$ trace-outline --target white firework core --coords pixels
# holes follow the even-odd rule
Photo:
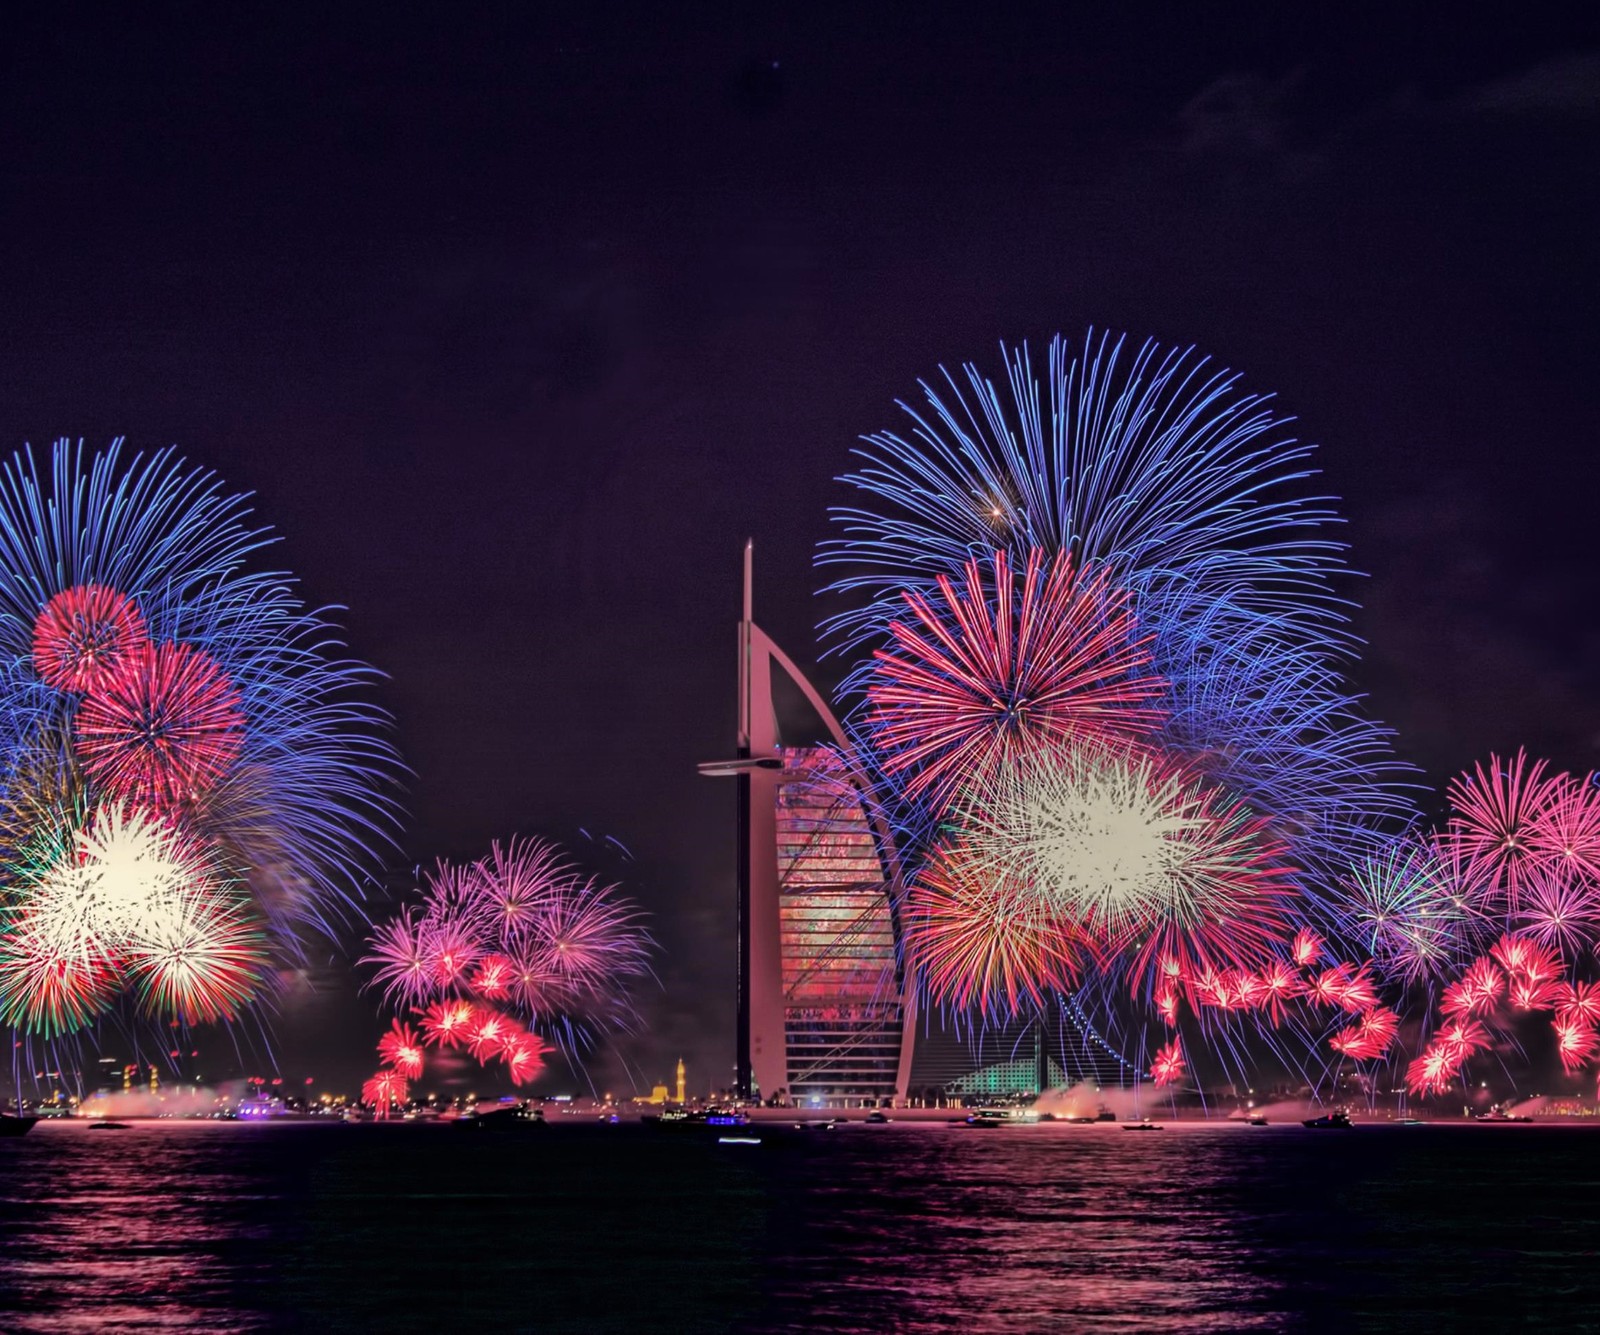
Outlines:
[[[1164,771],[1151,757],[1085,747],[1053,757],[1036,757],[1007,767],[964,811],[970,848],[992,871],[1030,889],[1037,908],[1112,933],[1139,929],[1154,922],[1190,923],[1227,913],[1227,896],[1216,876],[1231,851],[1226,837],[1220,839],[1201,784],[1179,773]]]
[[[134,942],[167,939],[181,932],[197,892],[207,888],[210,870],[181,837],[148,811],[103,808],[76,837],[71,848],[42,877],[35,900],[41,928],[55,949],[65,955],[87,956]]]

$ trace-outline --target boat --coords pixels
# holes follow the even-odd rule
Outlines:
[[[19,1137],[29,1133],[39,1119],[31,1116],[20,1116],[8,1113],[0,1114],[0,1138]]]
[[[1101,1108],[1092,1120],[1097,1123],[1115,1123],[1117,1120],[1117,1115],[1109,1109]]]
[[[1531,1124],[1534,1119],[1527,1115],[1511,1115],[1499,1109],[1494,1109],[1489,1112],[1477,1115],[1474,1120],[1481,1123],[1516,1123]]]
[[[966,1119],[966,1124],[970,1126],[988,1128],[1004,1126],[1033,1125],[1039,1121],[1039,1114],[1032,1109],[1009,1107],[989,1107],[975,1109]]]
[[[1130,1132],[1147,1131],[1159,1131],[1165,1129],[1162,1125],[1153,1123],[1145,1119],[1140,1121],[1123,1124],[1123,1129]]]
[[[96,1119],[91,1122],[89,1130],[120,1130],[131,1129],[131,1124],[109,1119]]]
[[[1347,1113],[1342,1110],[1338,1110],[1316,1118],[1306,1119],[1301,1123],[1304,1127],[1312,1129],[1349,1129],[1353,1125]]]
[[[1268,1126],[1268,1120],[1265,1116],[1255,1115],[1246,1119],[1249,1126]]]
[[[891,1120],[886,1114],[881,1111],[873,1111],[868,1114],[864,1120],[865,1124],[872,1125],[887,1125]]]
[[[718,1144],[737,1145],[760,1145],[762,1142],[760,1138],[755,1136],[722,1135],[718,1137]]]

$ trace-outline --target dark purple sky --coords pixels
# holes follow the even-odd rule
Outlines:
[[[676,23],[651,6],[549,20],[510,6],[397,21],[385,10],[214,27],[210,19],[11,17],[0,72],[5,321],[0,322],[0,443],[69,435],[180,447],[257,496],[312,600],[347,604],[355,650],[391,675],[386,696],[413,779],[401,865],[480,850],[510,833],[611,833],[635,851],[628,886],[654,914],[663,990],[643,1000],[652,1033],[628,1046],[648,1085],[683,1053],[697,1087],[726,1077],[732,1058],[732,793],[692,769],[730,746],[739,544],[757,538],[759,617],[802,663],[814,653],[811,555],[855,435],[894,422],[892,402],[943,361],[996,361],[996,343],[1103,325],[1202,347],[1298,414],[1349,517],[1371,649],[1359,679],[1435,782],[1491,749],[1526,744],[1569,768],[1600,764],[1600,565],[1595,558],[1600,32],[1522,5],[1504,30],[1454,6],[1430,22],[1289,17],[1204,6],[1180,23],[1051,5],[1043,17],[994,19],[971,5],[838,20],[798,7],[787,20]],[[369,1069],[372,1008],[328,969],[280,1022],[284,1074],[347,1080]]]

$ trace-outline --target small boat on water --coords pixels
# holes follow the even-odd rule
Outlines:
[[[131,1129],[131,1124],[114,1120],[97,1118],[91,1122],[89,1130],[122,1130]]]
[[[1257,1115],[1247,1118],[1247,1124],[1251,1126],[1257,1126],[1259,1127],[1268,1125],[1268,1119],[1264,1116]]]
[[[1531,1124],[1534,1119],[1527,1115],[1511,1115],[1500,1109],[1494,1109],[1489,1112],[1477,1115],[1474,1120],[1481,1123],[1516,1123]]]
[[[1123,1123],[1123,1129],[1130,1132],[1149,1131],[1159,1131],[1165,1129],[1162,1125],[1151,1122],[1147,1119],[1143,1119],[1137,1122]]]
[[[0,1138],[20,1137],[30,1132],[39,1119],[32,1116],[21,1116],[5,1113],[0,1115]]]
[[[988,1129],[1006,1126],[1031,1125],[1039,1122],[1039,1114],[1031,1109],[1008,1107],[977,1108],[966,1119],[966,1125],[974,1127]]]
[[[1347,1113],[1340,1109],[1316,1118],[1307,1119],[1302,1122],[1303,1126],[1310,1129],[1350,1129],[1353,1125]]]
[[[864,1120],[865,1124],[872,1125],[887,1125],[891,1120],[884,1112],[875,1110],[869,1113]]]

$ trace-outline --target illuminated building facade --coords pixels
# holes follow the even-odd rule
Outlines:
[[[739,717],[736,759],[701,766],[702,773],[734,776],[739,788],[737,1088],[742,1096],[839,1106],[904,1098],[909,1081],[915,1011],[899,968],[891,891],[897,868],[887,827],[875,820],[848,763],[849,748],[840,725],[820,695],[752,618],[751,548],[745,550],[744,614],[739,624]],[[781,676],[799,690],[825,735],[785,742],[772,690]]]

